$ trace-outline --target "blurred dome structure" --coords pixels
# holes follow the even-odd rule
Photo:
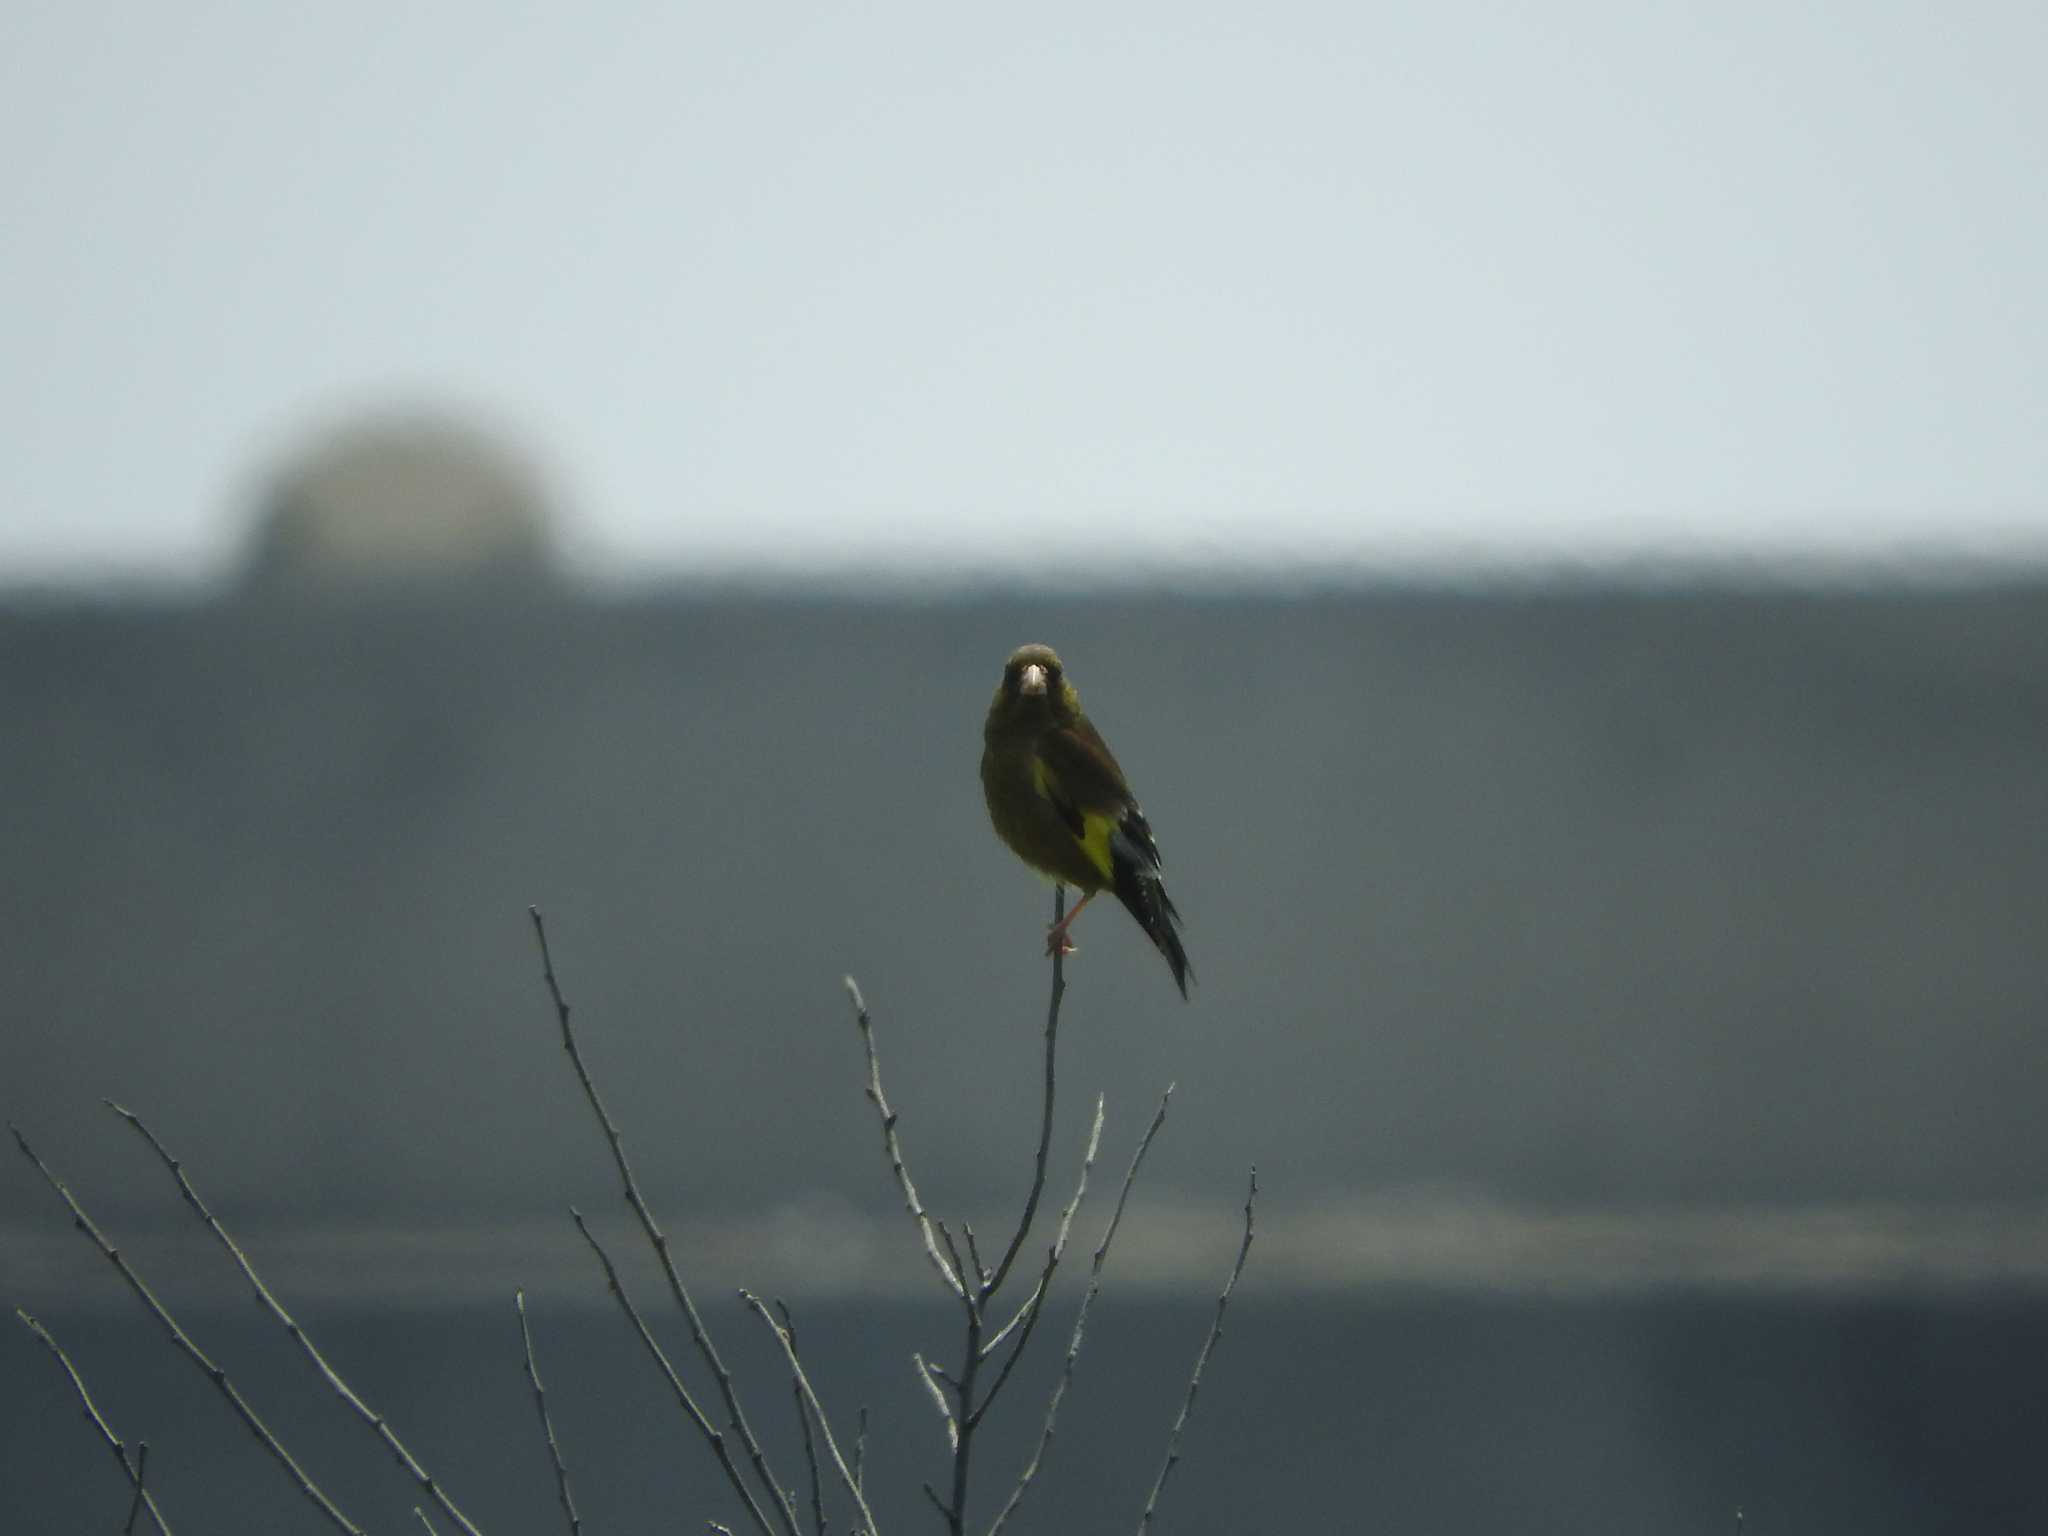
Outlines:
[[[527,588],[556,582],[555,509],[543,478],[530,459],[506,439],[446,412],[408,411],[361,416],[322,433],[285,460],[263,491],[242,584],[251,594],[328,592],[357,595],[379,592]]]

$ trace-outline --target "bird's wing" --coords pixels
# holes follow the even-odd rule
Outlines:
[[[1192,971],[1179,934],[1179,916],[1162,880],[1161,856],[1148,823],[1106,745],[1084,718],[1074,728],[1050,731],[1039,742],[1033,765],[1038,785],[1057,810],[1084,853],[1167,960],[1184,998]]]
[[[1038,741],[1033,768],[1037,786],[1053,804],[1083,851],[1107,881],[1115,882],[1119,864],[1151,872],[1160,869],[1160,856],[1149,827],[1109,749],[1093,726],[1084,719],[1074,727],[1048,730]]]

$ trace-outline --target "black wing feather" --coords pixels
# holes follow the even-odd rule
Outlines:
[[[1180,917],[1164,886],[1159,851],[1141,810],[1133,803],[1126,811],[1111,842],[1113,891],[1166,959],[1184,1000],[1193,973],[1180,938]]]

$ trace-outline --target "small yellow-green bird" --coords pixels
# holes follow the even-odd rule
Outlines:
[[[1021,647],[1009,656],[985,721],[981,777],[990,817],[999,836],[1027,864],[1055,881],[1082,891],[1082,900],[1047,932],[1048,952],[1072,953],[1066,930],[1101,890],[1110,888],[1163,955],[1185,1000],[1191,971],[1178,931],[1181,920],[1164,887],[1160,854],[1148,824],[1113,754],[1085,713],[1055,651],[1035,643]]]

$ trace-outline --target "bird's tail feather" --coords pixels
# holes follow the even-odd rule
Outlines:
[[[1114,871],[1114,891],[1119,901],[1132,915],[1166,960],[1184,1000],[1193,973],[1180,937],[1180,918],[1157,873],[1138,869],[1131,864],[1120,861]]]

